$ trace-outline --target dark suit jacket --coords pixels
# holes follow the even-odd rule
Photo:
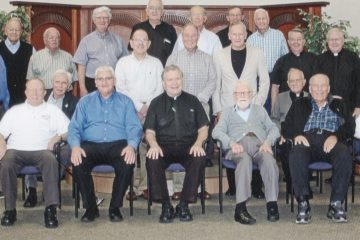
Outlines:
[[[74,96],[73,96],[71,92],[66,92],[63,101],[62,106],[62,110],[70,120],[75,110],[77,102],[78,102],[78,98]],[[47,101],[52,91],[51,89],[51,91],[47,91],[47,93],[44,98],[45,100],[46,101]]]

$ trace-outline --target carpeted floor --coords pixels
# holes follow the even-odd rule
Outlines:
[[[318,193],[319,189],[314,186],[314,198],[311,202],[312,210],[312,222],[307,225],[295,225],[295,213],[290,213],[290,205],[285,204],[285,183],[280,184],[281,191],[279,197],[280,221],[272,224],[266,220],[265,200],[251,199],[248,204],[248,210],[258,220],[254,226],[246,226],[236,223],[233,219],[235,201],[234,197],[225,197],[224,214],[219,214],[217,195],[211,200],[206,202],[206,214],[202,215],[199,203],[191,205],[194,221],[186,223],[176,220],[171,224],[158,224],[158,218],[162,207],[156,203],[152,208],[152,215],[147,216],[146,201],[141,199],[134,202],[134,217],[129,216],[128,202],[124,202],[124,207],[122,211],[125,220],[120,223],[112,223],[108,220],[107,212],[110,196],[109,194],[98,194],[106,199],[100,209],[100,218],[93,223],[87,224],[82,223],[74,217],[74,204],[71,195],[71,187],[63,182],[63,208],[58,211],[59,227],[53,230],[46,229],[43,224],[43,213],[44,207],[41,202],[33,209],[23,209],[21,200],[17,201],[18,220],[13,227],[0,227],[0,240],[40,239],[53,240],[57,239],[61,240],[70,239],[82,240],[103,239],[130,239],[134,240],[141,239],[147,240],[178,239],[240,239],[244,240],[259,239],[299,239],[303,240],[312,239],[324,239],[329,240],[334,239],[343,240],[360,238],[360,179],[357,180],[355,204],[349,202],[348,215],[349,222],[345,224],[335,224],[326,218],[327,207],[330,191],[330,187],[326,183],[323,195]],[[84,211],[80,209],[80,218]],[[3,199],[0,203],[3,207]],[[349,192],[349,200],[351,195]]]

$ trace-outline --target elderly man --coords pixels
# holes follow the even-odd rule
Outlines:
[[[124,95],[116,92],[114,89],[116,82],[113,68],[110,66],[102,66],[97,69],[95,73],[95,83],[98,90],[83,97],[78,103],[73,117],[70,121],[68,142],[72,150],[71,155],[71,161],[73,165],[74,175],[79,185],[83,200],[84,199],[86,211],[80,220],[83,222],[92,222],[99,216],[99,212],[96,202],[94,186],[91,171],[94,166],[101,164],[107,164],[112,166],[115,171],[115,177],[113,183],[113,189],[109,209],[109,219],[113,222],[118,222],[123,220],[120,209],[127,188],[130,183],[134,164],[136,159],[135,152],[142,138],[142,127],[131,99]]]
[[[7,83],[10,96],[10,106],[20,103],[24,102],[26,98],[24,92],[25,92],[26,74],[28,67],[29,60],[34,51],[35,51],[31,45],[25,42],[20,40],[23,31],[22,24],[20,18],[12,17],[7,21],[5,25],[4,32],[7,37],[5,41],[0,41],[0,54],[4,60],[7,72]]]
[[[190,23],[183,27],[182,37],[185,49],[172,53],[167,61],[167,65],[176,65],[183,71],[183,90],[193,95],[195,95],[202,104],[206,113],[209,117],[209,112],[210,108],[208,103],[215,89],[216,81],[216,72],[212,57],[198,48],[199,33],[197,28],[194,24]],[[174,191],[173,200],[179,200],[185,174],[183,173],[173,173],[174,179]],[[209,199],[211,197],[209,193],[205,192],[205,198]]]
[[[181,163],[186,170],[186,174],[179,204],[176,207],[176,215],[182,221],[192,221],[192,216],[187,203],[196,201],[197,195],[197,189],[199,185],[205,165],[205,152],[202,146],[208,135],[208,126],[209,122],[205,112],[200,102],[195,96],[183,91],[183,75],[181,70],[175,65],[168,65],[164,70],[162,75],[163,85],[165,92],[153,100],[150,105],[144,126],[145,132],[145,137],[150,147],[147,154],[147,168],[152,188],[152,199],[162,202],[162,211],[160,217],[160,222],[165,223],[172,222],[175,216],[170,200],[166,182],[165,169],[172,163]]]
[[[298,28],[294,28],[288,32],[288,43],[290,47],[290,52],[284,55],[277,60],[271,75],[271,99],[272,115],[276,104],[277,98],[279,94],[289,90],[290,87],[288,75],[290,69],[294,68],[298,69],[302,71],[305,79],[310,79],[318,70],[318,65],[317,58],[315,54],[304,51],[305,40],[302,30]],[[306,90],[308,89],[308,85],[305,80],[305,89]]]
[[[348,108],[354,115],[359,116],[360,114],[360,61],[358,55],[344,48],[344,34],[340,28],[331,28],[327,34],[327,42],[329,50],[319,56],[319,72],[326,74],[330,80],[330,88],[331,94],[335,97],[343,98]]]
[[[217,73],[217,82],[216,89],[213,95],[213,109],[219,118],[223,109],[234,105],[234,101],[232,93],[237,81],[241,80],[248,81],[252,88],[252,89],[256,89],[259,84],[258,91],[253,95],[252,102],[263,106],[268,95],[270,82],[268,72],[266,68],[265,58],[261,50],[253,47],[247,47],[245,41],[247,37],[246,27],[242,22],[230,25],[228,38],[231,40],[231,45],[218,52],[214,57],[214,61]],[[253,175],[253,193],[256,198],[264,198],[264,195],[261,189],[262,187],[262,183],[260,175],[257,170]],[[235,195],[234,172],[228,169],[227,173],[229,185],[229,190],[226,195]]]
[[[78,78],[80,90],[80,96],[83,96],[91,92],[96,90],[95,77],[95,72],[98,67],[105,65],[110,65],[114,70],[118,60],[122,57],[128,55],[128,51],[124,42],[118,35],[108,30],[112,15],[111,11],[106,5],[93,9],[92,19],[95,26],[95,31],[82,38],[76,51],[73,60],[77,64],[78,70]]]
[[[311,219],[309,199],[308,177],[309,173],[308,166],[312,161],[324,161],[329,162],[333,165],[332,186],[332,191],[327,216],[335,222],[347,222],[347,217],[342,205],[346,197],[348,186],[352,172],[352,159],[349,149],[344,143],[346,139],[351,138],[354,134],[355,124],[350,112],[347,108],[344,100],[329,96],[330,90],[329,78],[323,74],[317,74],[310,78],[309,88],[311,96],[300,99],[292,104],[281,130],[283,136],[294,141],[294,146],[289,155],[289,163],[293,186],[296,198],[298,202],[298,213],[296,219],[296,223],[308,223]]]
[[[162,64],[159,59],[156,58],[147,54],[148,49],[152,43],[149,39],[146,31],[142,29],[138,29],[133,32],[130,40],[130,44],[133,50],[131,55],[121,58],[116,65],[115,74],[117,81],[116,86],[116,90],[130,97],[134,104],[139,118],[142,123],[144,123],[151,100],[162,93],[163,89],[161,80],[161,76],[163,68]],[[130,194],[133,194],[133,199],[137,200],[137,195],[142,196],[146,199],[148,198],[146,167],[145,167],[147,147],[146,143],[142,142],[139,149],[140,153],[140,169],[136,168],[139,172],[139,182],[134,193],[129,193],[126,197],[129,201],[130,197]]]
[[[193,6],[190,11],[190,20],[193,25],[196,26],[200,34],[197,44],[198,48],[204,52],[210,55],[212,55],[217,51],[223,48],[222,47],[222,46],[218,36],[214,33],[210,31],[205,28],[205,23],[207,19],[206,12],[206,11],[203,7],[199,6]],[[174,53],[183,49],[184,49],[183,34],[180,34],[177,39],[173,52]]]
[[[275,142],[279,136],[279,130],[271,120],[266,111],[263,107],[256,104],[251,104],[254,90],[249,82],[240,80],[234,88],[233,93],[236,104],[225,109],[224,110],[218,123],[215,127],[212,134],[213,138],[221,140],[223,148],[230,150],[225,158],[230,159],[236,163],[235,177],[236,181],[236,196],[235,221],[244,224],[254,224],[257,220],[249,214],[246,207],[246,202],[251,196],[251,179],[253,162],[258,165],[262,176],[264,180],[265,190],[265,196],[267,203],[267,219],[273,222],[279,220],[279,215],[277,203],[278,193],[278,181],[279,171],[271,147]]]
[[[143,29],[147,32],[149,37],[152,42],[148,50],[149,54],[157,58],[162,62],[164,67],[167,59],[173,50],[176,40],[177,36],[175,28],[167,23],[160,20],[164,12],[164,8],[162,0],[149,0],[146,9],[146,13],[149,19],[133,26],[132,32],[138,29]]]
[[[228,26],[217,33],[222,45],[224,48],[230,45],[232,43],[231,42],[228,36],[229,30],[230,25],[241,22],[243,22],[244,18],[243,11],[240,7],[236,6],[233,6],[229,8],[227,13],[226,18],[229,23],[229,26]],[[247,36],[249,36],[253,33],[247,29]]]
[[[0,123],[0,160],[1,167],[0,173],[2,186],[5,196],[5,210],[4,215],[1,220],[1,225],[6,226],[13,225],[17,219],[16,206],[17,176],[22,167],[29,165],[35,166],[41,170],[43,181],[43,190],[46,208],[44,214],[46,228],[54,228],[58,226],[58,222],[56,212],[56,207],[59,203],[58,172],[58,163],[54,155],[51,151],[54,144],[62,139],[66,139],[67,130],[69,122],[68,118],[56,106],[44,102],[45,90],[42,80],[36,79],[31,79],[26,84],[26,102],[10,109],[6,112]]]
[[[43,80],[45,85],[45,89],[49,91],[53,86],[53,76],[56,70],[60,69],[64,69],[72,74],[72,79],[70,79],[70,83],[76,80],[77,76],[76,67],[72,60],[72,55],[65,51],[60,49],[60,39],[61,41],[60,32],[56,28],[52,27],[45,29],[43,37],[45,48],[33,54],[30,60],[29,65],[27,71],[27,79],[31,79],[35,77]]]
[[[60,69],[54,72],[52,79],[52,91],[48,91],[44,98],[47,103],[52,104],[59,108],[70,120],[74,112],[78,100],[69,90],[72,81],[72,77],[70,73],[64,70]],[[25,175],[25,181],[29,194],[24,203],[24,207],[27,208],[35,207],[37,203],[37,194],[36,190],[37,184],[37,176],[33,175]],[[67,143],[61,147],[60,157],[61,163],[61,171],[63,174],[69,163],[70,157],[70,149]]]

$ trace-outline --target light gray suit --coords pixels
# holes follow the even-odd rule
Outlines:
[[[254,95],[252,103],[258,104],[262,106],[265,102],[267,98],[270,84],[270,81],[264,56],[262,52],[259,48],[251,47],[246,47],[246,55],[245,64],[242,72],[240,78],[238,78],[232,66],[231,53],[231,45],[215,53],[214,58],[215,68],[216,66],[217,78],[216,88],[213,97],[213,112],[216,113],[221,112],[222,110],[235,104],[233,97],[233,91],[237,81],[241,80],[249,82],[251,87],[256,94]],[[257,77],[259,77],[259,89],[257,92]]]
[[[246,122],[238,113],[238,109],[234,106],[225,109],[222,114],[218,123],[213,130],[212,137],[221,141],[224,149],[229,150],[226,156],[227,159],[231,159],[237,164],[235,172],[236,192],[236,202],[239,203],[248,200],[251,196],[252,163],[255,162],[259,167],[265,188],[265,197],[267,202],[272,201],[277,201],[279,189],[278,185],[279,171],[275,160],[272,154],[268,153],[259,152],[259,147],[265,142],[271,147],[280,135],[279,130],[276,125],[272,122],[265,109],[261,106],[255,104],[251,104],[250,114]],[[233,156],[230,147],[232,143],[239,143],[244,147],[244,152]],[[257,136],[246,136],[250,132]]]

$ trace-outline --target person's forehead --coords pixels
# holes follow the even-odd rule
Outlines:
[[[233,8],[229,10],[229,15],[232,14],[236,14],[240,13],[241,14],[242,13],[240,9],[241,8]]]
[[[195,26],[189,25],[185,27],[183,31],[183,34],[192,35],[197,34],[197,30]]]
[[[99,16],[103,16],[108,17],[108,13],[105,11],[100,11],[102,12],[98,12],[95,14],[97,18],[98,15]]]
[[[289,38],[303,38],[303,37],[302,33],[298,32],[290,32],[289,34]]]
[[[302,78],[301,72],[299,71],[292,71],[289,76],[289,79],[293,79]]]
[[[133,35],[133,37],[135,37],[148,38],[148,36],[146,32],[147,31],[145,31],[141,29],[137,30],[136,30]]]
[[[191,14],[204,14],[205,13],[205,9],[204,9],[200,7],[193,7],[191,10]]]
[[[267,18],[267,15],[265,11],[258,11],[255,16],[257,18]]]
[[[342,37],[342,33],[338,31],[333,30],[335,31],[330,31],[329,34],[329,38],[341,38]]]
[[[162,5],[160,0],[150,0],[148,4],[149,7],[160,7]]]
[[[230,33],[244,33],[244,30],[242,26],[240,25],[235,25],[231,27],[230,28]]]
[[[19,28],[20,30],[21,26],[21,25],[19,21],[17,20],[11,20],[5,25],[8,27],[15,28]]]
[[[98,71],[97,76],[112,76],[112,72],[109,70],[100,70],[102,71]]]

